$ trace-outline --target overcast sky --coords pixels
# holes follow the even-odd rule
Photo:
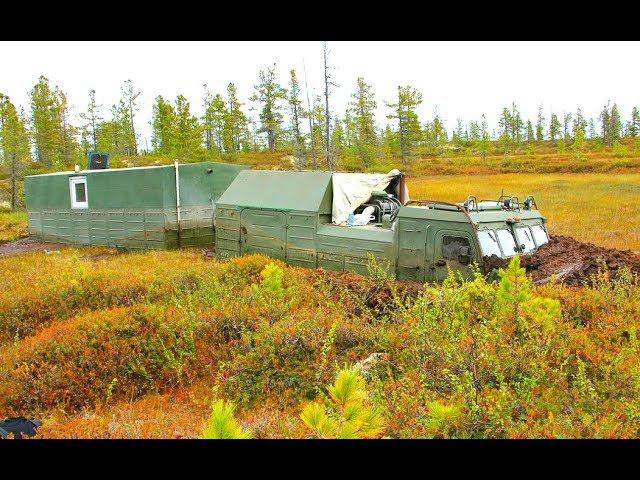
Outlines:
[[[575,111],[579,105],[587,117],[596,116],[608,99],[618,102],[625,122],[633,106],[640,106],[640,42],[328,42],[335,84],[331,108],[342,116],[359,75],[373,85],[378,104],[378,120],[381,125],[386,121],[384,100],[392,100],[398,85],[410,84],[423,93],[423,104],[418,112],[424,122],[436,109],[451,130],[459,117],[465,120],[478,119],[485,112],[493,130],[502,106],[516,102],[525,117],[535,118],[539,104],[543,103],[547,120],[550,112]],[[86,107],[89,90],[93,88],[106,116],[109,107],[119,99],[121,82],[130,78],[142,92],[137,124],[142,137],[141,146],[149,137],[152,102],[158,94],[171,99],[180,93],[189,98],[194,114],[201,115],[203,84],[207,83],[212,91],[223,93],[228,82],[235,82],[246,108],[259,70],[275,62],[281,83],[287,85],[289,69],[295,68],[304,83],[303,61],[306,67],[309,89],[322,94],[322,42],[0,42],[0,90],[21,106],[28,107],[28,92],[41,73],[67,93],[74,117]]]

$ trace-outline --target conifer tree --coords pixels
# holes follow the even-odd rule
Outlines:
[[[3,169],[10,180],[10,200],[12,212],[19,206],[18,183],[22,180],[26,168],[30,161],[30,152],[29,139],[24,114],[19,115],[15,107],[11,102],[8,96],[0,93],[0,167]]]
[[[535,135],[533,126],[531,121],[527,119],[527,142],[531,142],[535,141]]]
[[[511,139],[516,143],[520,143],[522,140],[522,134],[524,127],[524,123],[521,117],[520,113],[516,107],[515,103],[513,101],[512,108],[510,114],[510,126],[511,130],[510,135]]]
[[[549,128],[549,139],[552,141],[556,141],[557,138],[560,138],[561,134],[561,124],[556,114],[552,112]]]
[[[233,83],[229,83],[227,87],[227,103],[223,134],[224,148],[225,152],[232,153],[240,151],[243,146],[246,142],[248,119],[242,110],[242,105],[237,96],[237,91],[236,87]]]
[[[373,91],[372,86],[366,83],[362,77],[358,77],[356,85],[356,91],[352,94],[352,98],[349,104],[349,109],[356,126],[356,145],[360,159],[365,162],[370,161],[373,157],[378,141],[376,134],[375,119],[374,115],[377,105]]]
[[[408,85],[406,86],[398,86],[398,95],[396,103],[387,103],[387,106],[393,110],[393,113],[388,115],[387,118],[398,120],[398,131],[400,154],[403,162],[405,165],[409,157],[413,155],[416,148],[420,140],[421,133],[420,124],[416,111],[417,107],[422,103],[422,96],[417,90]]]
[[[82,129],[86,129],[90,139],[92,149],[96,151],[98,144],[97,135],[98,127],[102,119],[100,113],[101,105],[97,104],[95,96],[96,92],[93,89],[89,91],[89,101],[86,113],[81,113],[80,116],[86,122]]]
[[[508,140],[512,140],[515,138],[512,136],[513,130],[513,124],[511,112],[504,106],[500,117],[498,123],[500,131],[500,138],[503,138],[504,141]]]
[[[136,91],[131,80],[126,80],[121,88],[122,96],[120,105],[121,113],[121,117],[126,123],[122,126],[125,133],[125,149],[128,155],[137,155],[138,151],[137,136],[134,125],[135,119],[135,115],[138,109],[136,103],[138,98],[141,94],[141,91]]]
[[[488,124],[484,113],[481,118],[481,138],[479,147],[483,159],[486,159],[489,151],[490,143],[490,135],[488,129]]]
[[[157,96],[153,107],[152,120],[152,145],[154,152],[158,154],[169,155],[173,152],[173,141],[174,143],[173,129],[175,113],[172,105],[161,96]]]
[[[261,128],[258,132],[266,132],[267,136],[268,147],[270,151],[275,151],[277,146],[277,137],[281,129],[281,124],[283,120],[283,116],[281,112],[282,107],[280,101],[286,99],[286,89],[279,85],[276,79],[275,69],[275,65],[259,72],[259,82],[255,87],[255,92],[249,100],[260,103],[262,106],[259,115],[261,123]]]
[[[628,125],[628,135],[633,138],[637,137],[640,133],[640,113],[637,107],[633,107],[631,115],[631,119]]]
[[[302,106],[302,101],[300,97],[301,93],[295,69],[291,69],[290,72],[290,82],[287,99],[290,111],[291,121],[291,139],[295,153],[298,158],[302,158],[304,150],[304,138],[301,132],[300,125],[301,118],[306,115]]]
[[[611,142],[616,141],[620,139],[621,135],[622,126],[622,122],[617,105],[618,104],[614,103],[611,109],[610,118],[610,129],[609,127],[610,132]]]
[[[202,118],[203,122],[204,140],[205,149],[209,152],[223,153],[223,141],[225,117],[227,114],[226,105],[222,97],[218,94],[212,95],[205,83],[204,87],[205,91],[204,98],[204,114]]]
[[[577,131],[582,130],[586,135],[587,127],[587,122],[582,113],[581,108],[577,108],[576,114],[573,123],[573,136],[575,137]]]
[[[173,140],[172,144],[173,148],[173,154],[182,159],[197,160],[202,153],[202,127],[199,122],[197,117],[191,114],[189,102],[184,96],[178,95],[175,102],[172,130],[172,134]]]
[[[36,160],[42,164],[45,168],[49,168],[56,164],[61,162],[60,150],[63,146],[61,135],[59,105],[57,92],[50,87],[48,78],[40,76],[38,81],[30,92],[31,122],[31,126],[35,150]]]
[[[565,143],[569,141],[570,139],[570,127],[572,115],[570,112],[565,112],[563,115],[563,136]]]
[[[540,105],[538,111],[538,112],[535,130],[536,128],[536,141],[540,141],[539,142],[544,140],[544,125],[545,119],[543,115],[542,105]]]

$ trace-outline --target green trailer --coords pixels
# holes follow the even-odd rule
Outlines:
[[[241,165],[207,162],[201,163],[112,169],[81,170],[29,176],[25,178],[25,193],[30,235],[41,240],[88,245],[104,245],[133,249],[170,248],[181,246],[204,245],[211,246],[216,242],[213,226],[215,203],[240,172],[248,167]]]

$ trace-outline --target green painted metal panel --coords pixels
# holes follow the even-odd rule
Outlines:
[[[284,212],[276,211],[244,208],[241,212],[240,219],[241,253],[261,253],[276,258],[285,259],[286,251],[286,217]]]
[[[354,227],[327,225],[320,225],[317,230],[316,241],[318,256],[318,266],[329,269],[351,271],[363,274],[368,274],[369,254],[372,254],[379,264],[389,266],[390,273],[395,274],[396,267],[394,234],[392,230],[379,228],[374,226]]]
[[[178,239],[175,174],[175,165],[103,170],[85,170],[78,172],[61,172],[25,177],[25,187],[30,233],[34,236],[67,243],[106,245],[137,249],[200,245],[213,245],[215,238],[213,223],[215,201],[245,166],[211,162],[179,165],[181,215],[180,234]],[[83,177],[87,179],[88,209],[71,209],[69,177]]]
[[[315,234],[317,226],[317,215],[312,213],[298,212],[290,212],[287,216],[287,225],[286,229],[287,235],[287,240],[286,245],[287,251],[286,256],[287,262],[293,265],[301,266],[311,268],[315,268],[317,265]]]
[[[398,280],[409,280],[423,282],[427,279],[427,233],[430,226],[427,221],[420,219],[400,218],[397,225],[398,231],[398,253],[397,276]]]

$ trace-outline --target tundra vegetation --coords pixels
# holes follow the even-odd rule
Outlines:
[[[256,254],[221,263],[194,250],[124,253],[102,248],[57,247],[48,251],[0,257],[0,416],[32,415],[42,419],[41,437],[370,438],[409,438],[638,437],[640,433],[640,363],[637,333],[640,316],[639,279],[624,270],[613,278],[605,268],[579,288],[559,284],[531,285],[516,257],[494,283],[479,275],[465,282],[451,274],[442,285],[425,285],[407,295],[374,264],[371,278],[295,268]],[[21,108],[0,93],[0,211],[0,244],[27,235],[23,190],[23,176],[84,166],[88,150],[109,151],[113,168],[218,159],[268,169],[334,168],[350,171],[386,171],[397,167],[409,174],[411,197],[461,201],[469,194],[488,199],[504,193],[536,196],[553,232],[609,247],[639,251],[640,115],[635,107],[624,120],[616,103],[604,105],[597,118],[586,118],[579,107],[575,112],[551,112],[541,106],[535,119],[524,119],[515,104],[501,109],[495,127],[486,118],[458,122],[452,132],[438,115],[420,119],[417,107],[430,100],[410,85],[399,86],[396,98],[380,99],[364,77],[353,80],[351,99],[345,113],[333,109],[329,50],[325,49],[324,97],[310,95],[297,72],[289,71],[287,84],[281,83],[275,65],[259,70],[254,92],[239,92],[232,82],[220,93],[203,86],[202,116],[196,115],[185,96],[154,99],[151,144],[143,143],[135,126],[142,93],[130,80],[122,85],[121,98],[106,109],[98,93],[90,89],[78,123],[74,121],[66,94],[41,76],[29,93],[29,104]],[[384,108],[389,123],[377,125],[372,112]]]
[[[112,438],[116,437],[297,438],[408,438],[637,437],[640,433],[640,344],[637,337],[640,315],[640,284],[631,274],[621,273],[611,280],[603,269],[580,289],[559,284],[531,285],[516,257],[494,283],[479,274],[467,282],[450,275],[442,285],[425,285],[410,295],[400,295],[397,283],[381,274],[371,278],[291,267],[258,254],[225,261],[210,260],[196,250],[119,253],[103,248],[68,249],[0,257],[0,416],[32,415],[42,419],[41,437]]]

